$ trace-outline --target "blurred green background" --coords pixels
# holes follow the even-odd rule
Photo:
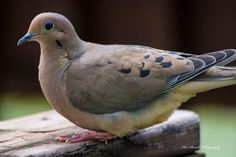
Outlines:
[[[161,49],[179,51],[198,54],[229,48],[236,48],[236,8],[236,1],[232,0],[217,1],[209,0],[147,0],[122,0],[118,1],[104,0],[95,1],[83,0],[50,0],[52,1],[43,0],[31,2],[27,0],[16,1],[14,0],[3,1],[0,7],[2,18],[0,27],[2,39],[0,56],[2,60],[0,63],[1,68],[0,105],[0,120],[19,117],[51,109],[43,96],[38,82],[37,73],[37,68],[39,60],[39,46],[35,43],[26,44],[20,47],[16,47],[16,43],[19,38],[26,33],[29,25],[33,17],[42,12],[57,12],[62,14],[69,18],[74,25],[77,32],[81,38],[87,41],[95,42],[105,44],[111,44],[116,43],[145,45]],[[205,152],[207,157],[220,157],[224,156],[231,157],[236,157],[236,87],[231,85],[231,87],[223,88],[200,94],[186,103],[180,108],[193,110],[199,114],[201,119],[201,144],[202,148],[200,152]]]

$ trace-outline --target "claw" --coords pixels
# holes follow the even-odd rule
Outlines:
[[[83,133],[70,136],[60,136],[55,138],[56,141],[69,143],[73,143],[86,141],[97,140],[101,141],[105,141],[106,145],[107,144],[107,140],[109,140],[117,137],[113,135],[113,134],[105,132],[100,132],[88,131]]]

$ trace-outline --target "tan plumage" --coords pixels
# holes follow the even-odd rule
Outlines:
[[[160,50],[148,47],[131,45],[103,45],[82,41],[77,35],[71,23],[64,16],[54,13],[44,13],[35,17],[30,26],[28,33],[23,38],[18,41],[18,45],[30,40],[36,41],[40,43],[41,51],[39,70],[39,76],[40,84],[44,94],[48,101],[58,112],[77,125],[91,130],[100,131],[106,131],[118,136],[122,136],[135,131],[161,122],[167,119],[171,113],[183,103],[198,93],[220,87],[236,84],[236,68],[228,68],[223,66],[236,58],[236,51],[231,49],[200,55],[195,55],[183,53]]]

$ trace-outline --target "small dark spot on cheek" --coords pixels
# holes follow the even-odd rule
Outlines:
[[[63,33],[65,33],[62,29],[58,30]]]
[[[57,47],[58,45],[61,49],[63,46],[59,40],[56,40]]]

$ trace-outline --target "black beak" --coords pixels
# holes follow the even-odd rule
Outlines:
[[[34,36],[38,35],[38,33],[29,33],[25,34],[22,38],[18,40],[17,45],[17,46],[21,45],[26,42],[31,40]]]

